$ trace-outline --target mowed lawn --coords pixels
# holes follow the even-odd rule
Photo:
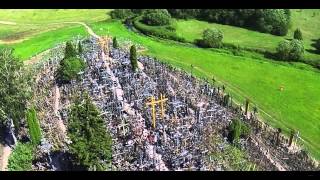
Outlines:
[[[16,23],[15,25],[5,24],[0,24],[0,44],[16,43],[20,40],[27,39],[41,33],[48,31],[57,29],[63,27],[70,26],[74,26],[74,24],[61,24],[62,22],[75,21],[79,21],[89,23],[104,20],[109,18],[108,13],[112,10],[100,9],[83,9],[79,10],[75,9],[22,9],[16,10],[8,9],[2,9],[0,12],[0,21],[7,21]],[[54,24],[56,23],[61,23],[59,24]]]
[[[195,39],[201,38],[203,30],[207,28],[216,28],[222,31],[224,36],[223,40],[224,42],[236,44],[245,47],[271,51],[274,52],[279,42],[285,39],[292,39],[293,37],[294,31],[296,28],[300,28],[302,32],[304,40],[303,41],[305,49],[305,59],[314,61],[316,60],[320,61],[320,55],[312,52],[316,49],[310,44],[313,44],[315,39],[320,39],[320,33],[319,29],[320,25],[320,10],[305,9],[303,10],[291,10],[292,14],[292,24],[287,35],[283,37],[255,31],[250,30],[243,28],[232,26],[195,20],[178,20],[174,23],[177,30],[177,35],[185,38],[192,43]]]
[[[106,22],[91,23],[90,25],[97,34],[104,35],[108,34],[117,37],[120,42],[130,40],[142,45],[149,50],[145,53],[189,71],[192,63],[195,67],[194,73],[199,76],[205,76],[211,79],[213,75],[219,82],[227,87],[226,90],[232,94],[238,101],[243,102],[244,97],[248,97],[260,110],[260,114],[264,111],[273,118],[263,115],[268,123],[281,128],[288,132],[290,128],[299,130],[302,138],[306,140],[305,145],[320,160],[320,75],[318,71],[311,68],[299,69],[300,65],[283,65],[276,62],[236,56],[204,49],[187,46],[170,41],[166,41],[143,36],[127,30],[120,22],[114,21],[104,21]],[[62,41],[73,38],[79,34],[83,37],[87,35],[82,26],[77,27],[67,28],[45,33],[36,36],[31,39],[20,44],[15,45],[16,49],[16,53],[23,57],[29,57],[37,53],[33,52],[47,49]],[[279,90],[279,86],[284,86],[284,91]],[[61,36],[65,38],[56,39]],[[28,48],[32,46],[35,48]],[[45,45],[45,48],[41,47]]]

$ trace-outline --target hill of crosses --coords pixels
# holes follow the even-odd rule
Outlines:
[[[213,86],[209,79],[196,79],[191,72],[184,72],[149,56],[138,55],[137,71],[133,71],[130,61],[130,52],[128,48],[113,48],[111,38],[90,37],[86,39],[76,40],[75,44],[81,43],[83,51],[79,56],[86,62],[86,69],[79,74],[80,78],[64,85],[56,82],[55,75],[60,62],[63,58],[65,47],[61,46],[54,48],[40,61],[35,65],[37,73],[36,78],[36,98],[34,103],[37,107],[42,131],[42,138],[36,152],[36,157],[32,164],[32,170],[73,170],[69,162],[70,156],[69,146],[73,143],[68,136],[69,114],[69,108],[74,102],[74,96],[86,93],[97,108],[105,124],[105,131],[110,133],[112,141],[112,157],[105,170],[130,171],[212,171],[235,170],[318,170],[305,151],[298,148],[295,144],[296,139],[294,134],[289,137],[284,136],[280,131],[265,124],[257,118],[256,112],[248,112],[249,103],[244,107],[234,104],[231,97],[224,92],[226,88]],[[229,125],[237,118],[251,128],[249,136],[241,136],[236,145],[230,140]]]

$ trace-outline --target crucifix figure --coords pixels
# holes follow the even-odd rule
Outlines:
[[[163,96],[161,93],[160,96],[160,100],[157,100],[157,102],[153,96],[151,96],[151,101],[146,103],[146,105],[151,105],[152,111],[152,118],[153,128],[155,128],[155,124],[156,116],[155,108],[156,104],[160,103],[161,107],[161,117],[164,118],[164,102],[168,100],[169,99],[164,97],[166,96]]]

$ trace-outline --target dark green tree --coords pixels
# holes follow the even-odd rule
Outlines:
[[[35,158],[34,157],[35,151],[35,147],[33,144],[29,143],[25,143],[18,142],[14,150],[10,156],[8,162],[8,167],[9,171],[28,171],[32,170],[32,162]]]
[[[83,49],[82,44],[79,40],[78,47],[78,54],[82,54],[83,53]]]
[[[300,29],[298,27],[294,32],[294,39],[301,40],[303,40],[302,33]]]
[[[130,9],[116,9],[112,11],[111,11],[110,15],[112,19],[119,19],[123,20],[131,17],[135,15],[134,14]]]
[[[67,83],[73,79],[75,79],[80,76],[79,75],[78,73],[84,70],[86,66],[84,61],[83,60],[76,57],[69,57],[71,58],[64,59],[60,62],[60,66],[57,71],[57,78],[63,83]]]
[[[77,52],[76,50],[70,41],[66,42],[65,52],[65,55],[64,59],[71,58],[71,57],[75,57],[77,56]]]
[[[135,45],[132,45],[130,49],[130,58],[131,66],[133,71],[136,71],[137,67],[138,67],[137,58],[136,48]]]
[[[242,122],[239,118],[234,118],[236,119],[232,119],[232,121],[228,128],[229,132],[229,140],[234,143],[237,143],[241,137],[247,137],[251,133],[251,129],[250,128],[246,123]]]
[[[1,48],[0,51],[0,123],[4,125],[12,118],[17,131],[20,125],[20,120],[25,117],[25,111],[27,104],[28,99],[31,98],[32,94],[31,83],[32,85],[32,71],[23,65],[22,61],[14,57],[12,49],[5,48]]]
[[[113,48],[117,49],[119,47],[118,42],[116,37],[114,37],[113,40]]]
[[[73,143],[70,146],[70,151],[73,157],[73,164],[76,166],[81,166],[88,170],[96,170],[100,171],[108,169],[108,165],[112,159],[112,139],[109,133],[107,132],[106,123],[100,115],[101,114],[96,107],[92,102],[87,93],[82,96],[77,97],[74,103],[71,107],[69,117],[68,135]]]

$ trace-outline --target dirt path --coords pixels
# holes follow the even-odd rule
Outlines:
[[[8,160],[10,155],[12,151],[12,150],[9,146],[5,146],[4,145],[3,150],[0,160],[0,171],[5,171],[7,170]]]
[[[54,113],[58,118],[58,126],[62,131],[65,136],[66,134],[66,128],[60,116],[59,117],[59,113],[58,109],[59,111],[60,101],[60,91],[58,86],[56,85],[55,84],[54,91]]]

